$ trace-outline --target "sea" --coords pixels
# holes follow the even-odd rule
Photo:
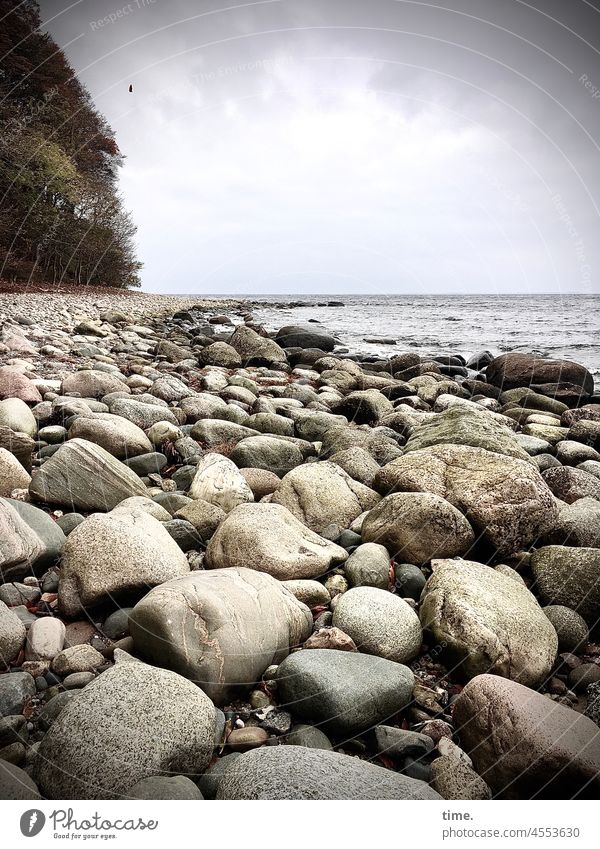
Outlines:
[[[333,334],[352,352],[387,356],[412,350],[421,355],[459,353],[466,357],[487,349],[496,355],[509,351],[529,352],[540,356],[573,360],[586,366],[594,376],[596,386],[600,385],[600,295],[492,295],[452,296],[340,295],[272,296],[244,294],[255,318],[271,331],[287,324],[300,324],[316,321]]]

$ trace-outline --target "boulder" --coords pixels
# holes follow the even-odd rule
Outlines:
[[[147,430],[156,423],[166,421],[177,426],[179,422],[173,412],[165,405],[162,406],[158,405],[158,399],[154,399],[156,403],[147,403],[136,398],[127,398],[117,397],[110,401],[109,406],[110,413],[123,418],[131,422],[143,430]]]
[[[476,677],[463,689],[454,706],[454,719],[459,732],[462,746],[472,757],[476,770],[498,797],[523,799],[571,799],[575,797],[596,799],[600,790],[600,729],[589,719],[562,704],[557,703],[519,683],[492,675],[483,674]]]
[[[188,776],[154,776],[140,780],[125,794],[126,798],[144,800],[202,800],[203,796],[196,784],[187,777]]]
[[[130,512],[120,511],[90,516],[69,534],[63,549],[59,585],[59,607],[65,615],[73,617],[84,608],[95,605],[109,598],[121,599],[128,593],[138,592],[189,572],[189,565],[183,552],[158,520],[142,510],[133,508]]]
[[[40,574],[57,561],[59,557],[66,538],[58,524],[47,514],[33,505],[17,500],[0,498],[0,573],[5,581],[18,580],[32,573]]]
[[[561,505],[558,518],[553,526],[543,537],[543,544],[567,545],[574,547],[600,548],[600,504],[595,498],[585,497],[570,504]]]
[[[227,368],[234,368],[242,364],[242,358],[238,352],[230,345],[224,342],[220,341],[213,343],[202,349],[198,355],[198,361],[201,366],[211,365],[216,366],[221,366]]]
[[[306,326],[298,325],[289,325],[281,328],[276,335],[276,341],[278,345],[284,348],[293,348],[291,347],[318,349],[327,352],[333,351],[336,344],[336,339],[317,325]]]
[[[453,663],[461,664],[463,673],[470,678],[488,671],[531,686],[536,686],[545,680],[557,656],[558,642],[556,632],[533,595],[524,584],[482,564],[458,559],[433,561],[433,572],[421,595],[420,617],[423,628],[431,632],[435,642],[444,646],[444,652]]]
[[[18,671],[12,672],[0,675],[0,717],[17,715],[22,713],[24,707],[28,700],[36,694],[36,687],[34,679],[28,672]]]
[[[193,438],[204,447],[210,450],[218,446],[227,446],[228,448],[235,445],[240,441],[253,436],[258,436],[259,432],[251,428],[236,423],[221,419],[209,419],[205,418],[198,421],[192,428],[190,434]]]
[[[216,799],[231,800],[372,800],[437,799],[441,798],[426,783],[380,767],[355,757],[335,752],[301,746],[260,747],[239,757],[228,767],[219,783]]]
[[[534,551],[531,560],[531,566],[535,581],[535,589],[545,604],[562,605],[577,611],[591,626],[595,624],[600,616],[600,548],[581,547],[577,548],[563,545],[549,545]]]
[[[414,675],[408,667],[383,658],[375,658],[366,654],[328,649],[312,649],[293,653],[280,664],[277,671],[278,699],[281,706],[288,705],[294,716],[302,720],[317,722],[323,730],[350,736],[390,719],[410,702],[414,683]]]
[[[322,532],[327,526],[334,523],[346,529],[361,513],[374,507],[381,498],[378,494],[353,479],[339,467],[330,462],[320,462],[299,466],[285,475],[278,490],[272,495],[272,502],[283,506],[310,528],[318,533]]]
[[[280,580],[289,580],[319,577],[346,560],[347,552],[339,546],[319,536],[308,528],[284,507],[278,504],[260,503],[240,506],[231,511],[215,532],[207,546],[205,568],[244,567],[267,573]]]
[[[241,687],[248,687],[260,678],[269,665],[281,662],[293,647],[303,642],[312,630],[312,617],[309,610],[271,576],[248,569],[231,567],[207,572],[195,572],[152,589],[135,607],[130,616],[130,631],[137,651],[150,661],[169,668],[193,681],[205,690],[216,703],[223,703],[231,691]]]
[[[443,498],[460,510],[485,541],[504,553],[511,553],[526,547],[552,527],[558,516],[558,508],[552,494],[539,472],[531,463],[478,448],[462,445],[438,445],[430,448],[412,452],[389,463],[376,476],[374,486],[380,493],[386,494],[392,491],[409,492],[430,492]]]
[[[126,419],[116,415],[105,413],[100,413],[89,417],[79,416],[70,428],[68,435],[69,439],[80,438],[99,445],[119,460],[153,452],[152,444],[142,429]]]
[[[383,393],[376,389],[369,389],[351,392],[332,406],[332,412],[340,414],[356,424],[365,424],[378,422],[387,414],[393,412],[393,405]]]
[[[220,507],[226,514],[239,505],[254,500],[252,492],[245,479],[236,466],[231,460],[218,453],[207,453],[199,462],[188,494],[190,498],[203,500]]]
[[[349,476],[372,489],[375,477],[380,468],[378,464],[367,450],[359,447],[354,447],[336,452],[330,457],[330,461],[342,468]]]
[[[377,656],[400,663],[404,663],[411,660],[418,654],[422,641],[422,631],[418,616],[407,602],[386,590],[363,586],[351,589],[341,595],[333,613],[333,625],[351,637],[360,652]]]
[[[100,398],[112,392],[124,392],[129,394],[131,390],[123,380],[112,374],[101,371],[88,369],[90,370],[81,370],[68,375],[63,379],[61,387],[61,395],[77,395],[83,398]]]
[[[237,443],[230,456],[232,461],[240,468],[249,467],[267,470],[281,477],[285,475],[290,471],[303,463],[304,457],[297,445],[290,441],[267,435],[260,435],[246,438]]]
[[[19,653],[25,641],[26,633],[25,627],[17,615],[2,601],[0,601],[0,667],[7,666]]]
[[[146,487],[135,473],[100,446],[83,439],[73,439],[62,445],[43,465],[32,478],[29,491],[34,499],[45,503],[69,506],[74,510],[92,511],[96,510],[109,511],[123,500],[132,496],[146,495]]]
[[[471,526],[460,511],[443,498],[434,494],[409,492],[389,495],[382,499],[377,506],[366,515],[361,528],[362,539],[366,542],[376,542],[385,546],[392,557],[404,562],[421,565],[435,558],[452,557],[467,553],[473,544],[475,537]]]
[[[250,364],[257,365],[270,365],[287,364],[287,359],[283,350],[274,340],[261,336],[249,327],[240,324],[236,329],[228,342],[239,354],[244,365]]]
[[[26,654],[26,660],[51,660],[62,650],[66,631],[64,623],[56,617],[44,617],[34,620],[27,633]]]
[[[554,359],[548,359],[531,354],[511,352],[495,358],[486,368],[486,375],[488,382],[505,390],[520,387],[529,387],[535,384],[569,384],[580,389],[581,395],[592,395],[594,390],[593,376],[584,366],[568,360]]]
[[[581,615],[575,611],[567,607],[559,605],[550,605],[543,608],[545,614],[551,622],[557,633],[559,644],[559,651],[564,652],[574,652],[589,641],[589,633],[587,624]]]
[[[14,455],[4,448],[0,447],[0,497],[10,497],[15,489],[27,489],[31,481],[31,477]]]
[[[0,760],[0,801],[15,800],[38,800],[42,798],[37,787],[30,777],[24,770],[17,766],[4,760]]]
[[[209,698],[195,685],[174,673],[135,662],[121,662],[106,671],[87,686],[63,708],[43,739],[33,765],[33,774],[44,796],[51,799],[117,799],[127,795],[128,790],[140,780],[154,776],[178,774],[199,775],[206,769],[212,756],[215,730],[215,709]]]
[[[255,501],[259,501],[267,495],[271,495],[278,487],[280,483],[280,478],[273,472],[259,468],[240,468],[240,471],[252,491]]]
[[[28,405],[24,401],[19,398],[9,398],[4,400],[0,401],[0,426],[8,428],[15,432],[23,433],[32,438],[36,436],[38,428],[36,420]]]
[[[404,452],[408,453],[440,445],[449,445],[453,444],[478,448],[530,462],[528,453],[520,445],[511,429],[497,421],[492,415],[484,410],[468,409],[459,405],[452,407],[425,420],[413,430],[404,447]]]
[[[390,581],[390,556],[385,546],[375,543],[365,543],[358,546],[351,554],[344,566],[344,571],[352,587],[365,586],[370,586],[385,590],[388,586]]]
[[[195,499],[175,512],[174,518],[178,519],[182,519],[190,523],[198,532],[203,540],[208,540],[214,533],[225,518],[227,514],[218,506],[209,503],[201,499]]]
[[[42,396],[34,384],[23,374],[15,368],[8,366],[2,366],[0,369],[0,399],[13,398],[19,398],[29,404],[36,404],[42,401]]]
[[[545,482],[556,497],[568,504],[572,504],[580,499],[591,498],[600,503],[600,480],[582,469],[563,466],[548,469],[542,473]]]
[[[235,422],[240,424],[248,418],[247,414],[238,407],[226,403],[222,398],[206,393],[201,393],[192,397],[184,398],[180,403],[180,408],[186,415],[188,422],[194,423],[203,419],[220,419]]]

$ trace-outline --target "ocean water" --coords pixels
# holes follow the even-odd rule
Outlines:
[[[545,357],[570,359],[583,364],[593,373],[597,386],[600,382],[600,295],[446,296],[343,296],[337,295],[297,296],[306,306],[290,307],[293,296],[243,296],[253,304],[252,314],[271,331],[285,325],[316,320],[340,339],[350,351],[388,356],[405,351],[414,351],[422,355],[446,353],[459,353],[467,357],[486,348],[496,355],[509,351],[529,352]],[[374,337],[394,339],[395,345],[364,341]],[[344,306],[327,307],[317,305],[330,300],[343,302]]]

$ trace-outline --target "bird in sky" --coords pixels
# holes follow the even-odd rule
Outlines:
[[[131,83],[129,86],[129,93],[133,93],[133,86]]]

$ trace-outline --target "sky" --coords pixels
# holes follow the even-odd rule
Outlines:
[[[143,290],[156,292],[287,295],[339,294],[600,293],[600,0],[437,0],[264,0],[242,3],[220,0],[40,0],[44,26],[58,42],[114,130],[125,159],[120,181],[122,196],[137,225]]]

